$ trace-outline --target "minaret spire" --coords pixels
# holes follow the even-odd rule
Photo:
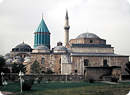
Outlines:
[[[65,46],[69,44],[69,27],[70,29],[69,22],[68,11],[66,10],[65,23],[64,27],[65,31]]]
[[[42,20],[43,18],[43,12],[42,14]]]

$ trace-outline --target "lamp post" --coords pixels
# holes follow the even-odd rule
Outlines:
[[[19,74],[20,80],[20,84],[21,92],[22,94],[22,86],[23,78],[22,78],[24,75],[24,73],[20,71]]]
[[[2,84],[3,86],[7,85],[6,79],[5,81],[4,79],[4,74],[5,73],[1,72],[2,80]]]
[[[4,74],[5,73],[1,72],[2,79],[2,83],[3,85],[4,78],[4,76],[3,78]]]

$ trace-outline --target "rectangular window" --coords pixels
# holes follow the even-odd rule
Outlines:
[[[42,58],[41,60],[41,64],[44,64],[44,60],[46,59]]]

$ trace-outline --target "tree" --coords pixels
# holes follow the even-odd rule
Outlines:
[[[53,74],[54,72],[50,69],[46,69],[48,70],[44,73],[47,74]]]
[[[15,62],[12,66],[12,73],[19,73],[20,71],[24,73],[26,72],[26,65],[20,64],[16,64]]]
[[[2,57],[0,57],[0,67],[3,67],[5,64],[5,59]]]
[[[41,73],[40,65],[36,59],[32,65],[31,65],[30,69],[30,73],[37,74]]]
[[[130,62],[128,62],[127,64],[126,62],[126,66],[125,70],[130,74]]]
[[[3,67],[5,64],[5,59],[4,58],[0,56],[0,85],[2,85],[2,79],[1,76],[2,78],[1,73],[2,72],[4,71]]]

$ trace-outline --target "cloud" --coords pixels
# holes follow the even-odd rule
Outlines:
[[[29,44],[33,47],[33,42],[34,32],[38,26],[40,22],[42,14],[43,12],[43,16],[46,23],[51,33],[51,45],[52,47],[56,45],[56,42],[60,41],[64,42],[64,23],[65,11],[67,8],[69,12],[70,32],[70,38],[72,39],[79,35],[80,34],[86,32],[88,28],[88,32],[92,32],[98,35],[102,38],[106,39],[108,43],[113,44],[111,45],[117,49],[115,49],[118,53],[129,54],[130,54],[126,52],[129,51],[130,45],[127,44],[128,36],[130,35],[129,30],[130,32],[130,5],[127,0],[87,0],[74,0],[4,0],[4,2],[0,4],[0,46],[1,44],[0,50],[0,54],[4,54],[8,52],[14,47],[24,41]]]
[[[4,2],[2,1],[4,0],[0,0],[0,3]]]

